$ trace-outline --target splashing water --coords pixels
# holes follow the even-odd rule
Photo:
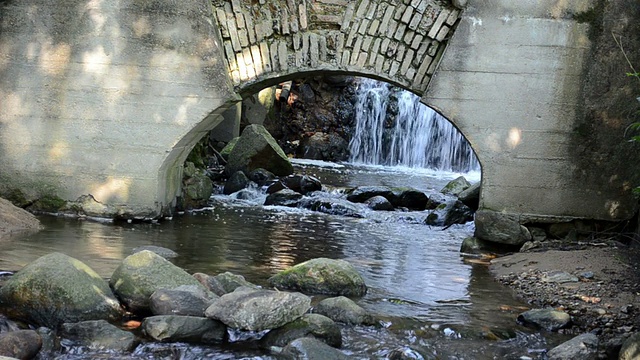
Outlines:
[[[420,103],[420,98],[407,91],[397,91],[387,84],[368,79],[362,79],[358,89],[358,98],[356,106],[356,126],[354,134],[349,145],[350,154],[350,162],[374,165],[399,166],[427,168],[444,171],[465,172],[480,170],[480,165],[470,145],[459,131],[447,120],[428,107]],[[392,108],[396,105],[393,98],[397,98],[397,112]]]

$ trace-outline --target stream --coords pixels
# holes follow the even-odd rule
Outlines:
[[[295,264],[317,257],[343,259],[353,264],[364,278],[369,290],[366,296],[354,300],[379,319],[379,326],[342,326],[343,351],[357,359],[384,359],[394,351],[404,351],[407,359],[420,359],[415,351],[442,359],[543,359],[544,350],[562,342],[561,335],[537,332],[516,324],[515,319],[523,304],[514,299],[510,291],[493,280],[489,274],[486,265],[470,263],[461,257],[459,250],[462,239],[473,234],[473,222],[445,229],[420,224],[419,218],[427,213],[376,212],[362,218],[352,218],[315,212],[302,209],[260,205],[260,193],[252,200],[237,200],[232,196],[214,195],[208,208],[174,216],[171,220],[158,223],[105,223],[49,216],[39,217],[46,228],[37,234],[12,237],[4,241],[0,261],[0,270],[14,271],[41,256],[57,250],[84,262],[107,279],[122,259],[131,254],[134,248],[146,245],[163,246],[180,254],[173,262],[191,273],[201,272],[213,275],[226,271],[242,275],[250,281],[264,286],[268,277]],[[366,185],[411,186],[433,194],[459,174],[437,171],[301,161],[296,161],[296,172],[317,176],[323,184],[338,187]],[[221,347],[209,347],[180,344],[142,343],[132,355],[136,358],[161,359],[272,359],[272,354],[256,348],[245,339],[256,334],[230,333],[232,342]],[[82,359],[99,357],[79,349],[66,348],[58,359]],[[464,175],[473,182],[479,180],[479,173],[474,172]]]

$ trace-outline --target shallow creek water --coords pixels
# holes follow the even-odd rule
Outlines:
[[[492,280],[485,266],[465,262],[458,251],[462,240],[473,233],[472,223],[453,226],[445,230],[416,223],[424,214],[402,213],[373,214],[362,219],[350,218],[297,209],[261,206],[252,201],[240,201],[216,194],[210,208],[175,216],[172,220],[154,224],[113,224],[45,216],[40,218],[46,228],[37,234],[11,238],[2,244],[0,270],[16,270],[38,257],[57,250],[83,261],[107,279],[122,260],[138,246],[153,245],[170,248],[180,255],[173,261],[191,273],[202,272],[214,275],[226,271],[242,275],[256,284],[265,285],[268,277],[283,269],[315,257],[327,257],[347,260],[354,265],[364,277],[369,289],[365,297],[354,300],[381,320],[378,327],[342,327],[345,353],[361,359],[384,359],[393,349],[413,347],[442,359],[512,359],[543,358],[543,351],[560,342],[560,338],[536,332],[516,324],[517,311],[504,310],[525,305],[515,300],[507,289]],[[297,164],[297,171],[315,175],[325,184],[336,186],[376,185],[411,186],[434,193],[457,175],[424,171],[347,166],[319,166],[311,161]],[[204,347],[181,344],[141,344],[133,354],[137,358],[160,359],[270,359],[272,355],[255,347],[245,340],[253,334],[231,333],[232,343],[221,347]],[[58,359],[96,358],[98,354],[88,354],[81,349],[69,348]],[[479,174],[469,174],[475,182]]]

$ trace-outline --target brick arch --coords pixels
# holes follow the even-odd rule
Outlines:
[[[400,86],[420,95],[424,93],[446,47],[448,38],[452,35],[460,16],[460,11],[448,2],[433,0],[258,0],[214,0],[216,22],[220,30],[226,63],[233,84],[238,92],[243,93],[279,79],[287,78],[294,74],[323,72],[356,74],[376,78]]]

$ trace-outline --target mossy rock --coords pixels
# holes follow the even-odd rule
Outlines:
[[[229,154],[228,162],[225,170],[228,175],[235,173],[237,171],[243,171],[246,175],[258,168],[263,168],[278,176],[286,176],[293,173],[293,167],[286,155],[275,140],[263,126],[254,124],[246,127],[241,136]]]
[[[38,212],[55,213],[63,209],[67,205],[66,201],[54,195],[46,195],[36,200],[33,204],[28,207],[28,210],[34,212]]]
[[[317,258],[294,266],[277,274],[269,279],[270,285],[280,289],[286,289],[295,290],[310,294],[320,294],[352,296],[365,296],[367,289],[364,280],[354,267],[346,261],[323,258]]]
[[[224,160],[228,161],[229,157],[229,155],[233,149],[240,138],[239,136],[238,136],[229,141],[225,147],[220,151],[220,155],[222,156]]]

